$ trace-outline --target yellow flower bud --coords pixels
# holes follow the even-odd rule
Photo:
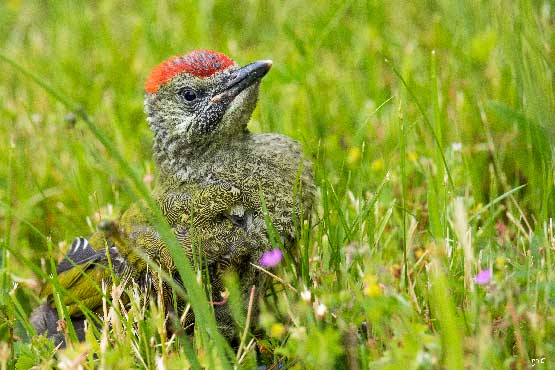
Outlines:
[[[373,298],[378,297],[382,295],[382,289],[377,280],[376,276],[371,274],[365,274],[363,278],[364,286],[363,293],[367,296]]]
[[[285,332],[285,328],[283,324],[279,323],[273,323],[270,329],[270,336],[274,338],[280,338]]]
[[[505,269],[505,267],[506,259],[502,256],[498,256],[495,261],[495,266],[497,270],[501,270],[501,271]]]
[[[357,162],[360,158],[361,156],[361,152],[360,148],[356,147],[351,147],[348,152],[347,157],[347,161],[349,164],[353,164]]]
[[[384,168],[384,163],[383,159],[380,158],[373,161],[372,160],[371,166],[371,170],[374,172],[378,172],[383,170]]]

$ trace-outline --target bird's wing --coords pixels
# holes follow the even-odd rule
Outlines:
[[[64,295],[61,296],[63,302],[68,308],[70,315],[74,315],[79,311],[78,306],[78,301],[93,310],[101,303],[102,294],[100,289],[102,285],[103,280],[110,277],[110,272],[106,263],[105,238],[98,232],[91,235],[89,238],[79,237],[74,240],[69,250],[63,260],[57,266],[56,271],[58,278],[58,282],[61,287],[72,292],[74,298]],[[47,301],[54,306],[53,288],[52,284],[47,284],[40,295],[47,297]],[[114,247],[110,247],[109,250],[112,257],[116,257]]]

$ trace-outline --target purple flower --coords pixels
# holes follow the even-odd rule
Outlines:
[[[281,261],[283,257],[283,255],[280,249],[276,248],[276,249],[271,250],[264,253],[261,257],[259,261],[262,266],[267,267],[274,267],[278,265]]]
[[[475,277],[475,283],[480,285],[484,285],[489,283],[491,281],[492,275],[492,271],[489,269],[483,269],[485,270],[481,270]]]

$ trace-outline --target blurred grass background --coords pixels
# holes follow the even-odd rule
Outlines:
[[[270,338],[262,343],[277,361],[300,368],[333,368],[339,361],[364,368],[526,368],[534,359],[545,358],[544,368],[555,368],[555,299],[552,218],[555,205],[552,146],[555,135],[555,5],[550,1],[329,1],[158,1],[4,1],[0,3],[0,50],[80,104],[110,138],[134,170],[147,178],[156,171],[151,156],[152,137],[143,115],[143,83],[151,68],[167,57],[203,47],[225,52],[242,65],[257,59],[272,59],[275,65],[262,84],[259,106],[249,127],[256,132],[280,132],[298,139],[315,162],[319,196],[314,228],[303,235],[301,260],[282,268],[277,272],[300,290],[311,291],[312,304],[289,292],[272,293],[278,305],[266,309],[260,320]],[[126,172],[112,165],[110,154],[75,115],[6,63],[2,63],[0,77],[0,213],[2,245],[16,248],[38,265],[47,252],[47,243],[37,230],[57,244],[91,232],[100,215],[114,217],[133,201],[124,188],[129,185]],[[26,312],[38,304],[32,271],[2,249],[2,300],[6,305],[15,295]],[[474,284],[474,276],[482,269],[493,269],[492,281],[484,287]],[[10,342],[7,327],[20,327],[15,313],[0,326],[3,341]],[[12,362],[31,346],[9,351]],[[33,362],[46,361],[47,355],[34,353]],[[177,349],[175,361],[188,361]],[[129,363],[141,366],[131,353]]]

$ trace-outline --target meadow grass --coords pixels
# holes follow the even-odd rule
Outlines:
[[[0,249],[0,368],[76,368],[253,368],[262,363],[270,368],[449,369],[555,368],[554,173],[552,145],[555,137],[555,5],[550,1],[320,1],[224,1],[136,2],[26,1],[7,0],[0,3]],[[99,331],[92,326],[86,341],[59,351],[34,333],[28,321],[29,312],[40,303],[38,292],[45,281],[57,282],[50,272],[74,237],[91,233],[101,218],[115,218],[135,200],[144,199],[153,208],[150,177],[157,172],[151,157],[152,137],[143,112],[143,83],[151,68],[169,56],[200,48],[223,51],[242,65],[257,59],[273,59],[275,65],[262,82],[259,104],[249,127],[256,132],[278,132],[297,138],[315,164],[318,203],[311,219],[299,227],[298,255],[287,255],[282,265],[270,272],[277,276],[263,303],[259,322],[251,322],[240,309],[236,282],[230,281],[230,302],[243,334],[240,348],[235,353],[215,331],[215,322],[195,270],[187,261],[159,214],[153,220],[176,259],[197,319],[194,336],[167,333],[162,310],[136,299],[129,308],[121,304],[119,288],[107,293]],[[493,272],[488,283],[478,284],[475,276],[485,269]],[[252,338],[250,329],[257,326],[265,333]],[[57,294],[72,294],[56,287]]]

